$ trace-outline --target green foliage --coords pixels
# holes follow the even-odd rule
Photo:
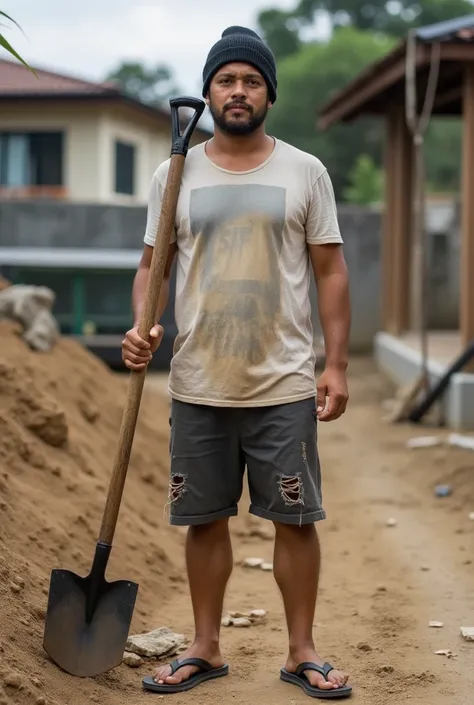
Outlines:
[[[124,92],[133,97],[137,98],[143,102],[153,105],[157,105],[164,101],[179,90],[175,86],[171,69],[167,66],[161,64],[150,69],[146,68],[143,64],[134,62],[124,62],[107,75],[106,80],[111,80],[117,82]]]
[[[349,186],[345,189],[344,194],[345,200],[349,203],[360,205],[370,205],[383,201],[384,195],[384,184],[383,171],[377,167],[373,159],[368,154],[360,154],[349,174]]]
[[[279,64],[279,81],[278,98],[269,115],[268,128],[274,135],[305,151],[317,155],[329,169],[337,196],[341,197],[347,183],[348,173],[360,153],[361,148],[379,163],[383,125],[378,121],[361,120],[351,125],[337,125],[326,133],[316,131],[316,119],[317,111],[333,92],[341,88],[365,67],[385,54],[394,45],[391,40],[349,28],[343,28],[335,33],[331,42],[306,44],[298,53],[287,58]]]
[[[18,60],[36,76],[36,73],[11,45],[3,34],[0,33],[0,46],[2,47],[10,54]],[[21,30],[21,28],[16,21],[12,19],[9,15],[2,11],[0,11],[0,16],[5,18],[12,22]]]
[[[296,0],[294,9],[287,11],[268,8],[258,15],[259,30],[277,57],[279,86],[278,99],[270,114],[267,126],[276,136],[320,158],[329,169],[338,198],[356,199],[370,197],[369,163],[373,165],[373,186],[376,193],[376,171],[382,167],[383,119],[358,119],[352,124],[339,124],[322,134],[316,128],[317,112],[336,90],[341,89],[366,66],[386,54],[413,27],[430,24],[473,13],[473,2],[469,0]],[[459,120],[433,119],[426,137],[426,159],[428,188],[454,193],[459,188],[461,148],[461,130]],[[329,21],[330,37],[323,41],[304,41],[308,31],[314,31],[322,17]],[[354,178],[360,180],[354,188]]]

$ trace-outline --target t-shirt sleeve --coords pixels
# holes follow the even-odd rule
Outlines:
[[[343,241],[340,231],[337,215],[337,207],[332,183],[327,170],[324,170],[315,183],[312,189],[310,205],[306,225],[306,240],[308,244],[319,244],[342,243]]]
[[[164,189],[160,179],[159,170],[153,175],[151,182],[148,201],[146,227],[144,241],[147,245],[154,246],[161,212],[161,208]],[[176,230],[174,226],[170,238],[170,243],[176,242],[177,237]]]

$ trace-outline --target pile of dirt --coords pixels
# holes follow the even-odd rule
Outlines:
[[[19,326],[0,321],[0,555],[0,704],[70,705],[98,698],[97,682],[79,681],[59,672],[41,648],[51,568],[68,568],[82,575],[89,571],[104,507],[126,392],[127,379],[112,372],[99,360],[74,341],[62,338],[50,354],[33,353],[21,339]],[[107,579],[126,578],[137,581],[140,587],[132,628],[135,633],[163,626],[150,621],[157,604],[163,603],[183,582],[179,546],[182,534],[171,533],[166,515],[168,464],[169,409],[165,400],[145,390],[142,403]],[[104,679],[121,677],[114,673]]]

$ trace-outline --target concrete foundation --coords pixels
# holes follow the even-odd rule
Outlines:
[[[374,354],[378,367],[395,383],[401,387],[414,381],[421,370],[421,354],[406,342],[392,335],[380,331],[374,338]],[[443,394],[441,400],[441,406],[444,422],[448,428],[461,431],[474,431],[474,374],[460,372],[454,374],[450,381],[449,386]],[[446,365],[435,359],[429,359],[429,370],[430,382],[435,385],[446,371]]]

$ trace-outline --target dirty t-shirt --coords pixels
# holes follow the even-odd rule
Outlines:
[[[175,317],[178,332],[175,341],[169,381],[169,392],[172,397],[185,402],[221,406],[256,406],[280,404],[305,399],[315,394],[315,361],[309,292],[311,269],[307,244],[341,243],[332,183],[324,166],[317,158],[276,139],[275,147],[269,158],[257,168],[243,172],[233,172],[220,168],[210,160],[202,143],[189,150],[183,174],[172,241],[176,240],[178,248],[176,278]],[[144,242],[153,247],[170,161],[158,166],[152,180]]]

